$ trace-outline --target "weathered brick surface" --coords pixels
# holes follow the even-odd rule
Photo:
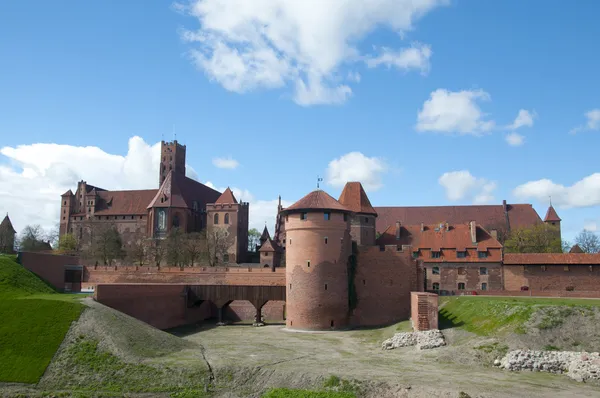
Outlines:
[[[225,319],[233,321],[252,321],[255,319],[256,309],[249,301],[236,300],[229,304],[229,306],[225,308],[224,313]],[[280,322],[284,320],[285,301],[269,301],[262,307],[261,311],[265,321],[275,321]]]
[[[424,266],[426,270],[427,278],[427,290],[433,290],[433,283],[439,283],[439,290],[458,291],[458,283],[465,283],[465,290],[480,290],[483,282],[487,284],[487,290],[503,290],[503,276],[501,263],[425,263]],[[438,275],[433,274],[433,267],[438,267],[440,272]],[[487,275],[480,272],[481,267],[487,268]]]
[[[79,261],[78,257],[70,256],[61,256],[43,253],[31,252],[20,252],[20,258],[21,264],[26,268],[48,282],[57,289],[61,291],[65,288],[65,265],[78,265]]]
[[[566,291],[566,287],[573,287],[575,291],[600,291],[600,265],[572,265],[568,266],[564,265],[504,265],[505,290],[518,291],[523,286],[528,286],[530,290],[539,291]]]
[[[417,265],[411,258],[409,252],[399,252],[394,248],[387,248],[382,253],[378,247],[359,247],[357,271],[355,280],[358,302],[351,319],[352,325],[369,326],[383,325],[408,319],[410,315],[410,295],[411,291],[419,290],[417,279]]]
[[[300,220],[300,213],[289,214],[286,223],[286,259],[287,281],[286,289],[287,313],[286,323],[288,328],[301,329],[317,329],[342,328],[348,326],[348,288],[347,265],[351,250],[351,240],[349,230],[349,222],[344,220],[343,214],[332,212],[330,220],[324,220],[324,210],[308,212],[308,220]]]
[[[413,329],[416,331],[423,331],[433,329],[438,329],[438,297],[436,294],[420,292],[411,292],[410,298],[411,300],[411,317],[413,324]]]

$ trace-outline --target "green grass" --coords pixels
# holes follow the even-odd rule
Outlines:
[[[72,322],[78,319],[83,307],[76,299],[82,298],[75,295],[64,295],[57,293],[42,280],[16,263],[14,256],[0,256],[0,382],[13,382],[34,383],[38,382],[64,338]]]
[[[470,332],[483,336],[506,332],[524,333],[524,325],[538,308],[560,306],[565,308],[560,310],[556,317],[549,317],[545,326],[549,328],[559,324],[562,316],[571,313],[571,309],[575,307],[583,307],[587,308],[600,305],[600,300],[584,299],[552,298],[526,298],[460,296],[462,297],[440,297],[439,323],[441,328],[460,327]]]
[[[296,390],[290,389],[280,388],[278,389],[273,389],[262,395],[262,398],[356,398],[356,394],[349,392],[318,391],[302,390]]]

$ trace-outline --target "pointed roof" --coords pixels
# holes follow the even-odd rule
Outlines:
[[[584,253],[584,252],[578,244],[576,244],[572,246],[569,252],[570,253]]]
[[[16,233],[8,215],[8,213],[0,224],[0,230],[8,231],[9,232],[14,234],[15,233]]]
[[[264,229],[260,238],[261,243],[262,242],[265,242],[266,240],[270,240],[271,238],[266,225],[265,225]]]
[[[168,174],[154,197],[146,208],[159,207],[175,207],[192,209],[194,200],[198,202],[201,207],[208,203],[214,203],[219,197],[219,192],[199,182],[189,178],[184,175],[171,170]]]
[[[238,203],[233,193],[229,187],[221,194],[221,195],[217,200],[215,203],[218,204],[236,204]]]
[[[263,244],[259,250],[259,252],[273,252],[277,251],[277,247],[273,241],[269,238]]]
[[[73,193],[71,189],[68,190],[68,191],[61,195],[61,197],[68,196],[73,196]]]
[[[338,200],[340,203],[356,213],[368,214],[377,216],[377,213],[370,203],[369,199],[360,182],[347,182]]]
[[[544,219],[544,222],[560,222],[561,220],[557,214],[557,213],[551,204],[547,211],[546,215]]]
[[[325,192],[321,190],[315,190],[305,196],[287,208],[283,209],[283,212],[306,210],[315,210],[319,209],[328,210],[335,210],[349,212],[352,211],[340,203],[335,199]]]

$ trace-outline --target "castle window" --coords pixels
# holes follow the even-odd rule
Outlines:
[[[269,256],[269,252],[265,252],[265,256]]]
[[[292,290],[292,285],[290,282],[289,286],[289,290]]]
[[[401,245],[397,245],[396,250],[398,251],[402,251],[402,246]]]
[[[345,212],[343,215],[343,219],[346,223],[347,219],[347,215]]]
[[[478,252],[478,257],[481,258],[487,258],[487,252],[483,251],[479,251],[481,252]]]
[[[229,254],[224,254],[223,257],[223,262],[228,263],[229,261]]]
[[[289,245],[291,245],[292,244],[292,240],[290,237]]]
[[[133,214],[131,217],[132,221],[134,218]]]
[[[62,219],[65,220],[67,218],[63,216]]]
[[[325,289],[326,291],[328,287],[326,283],[325,285]]]
[[[63,209],[63,214],[66,214],[66,209]]]
[[[481,290],[487,290],[487,283],[481,283]]]
[[[569,266],[567,265],[564,266],[564,271],[567,272],[569,271]]]
[[[366,216],[364,219],[364,222],[368,224],[369,220]]]
[[[66,205],[66,201],[65,202],[64,200],[63,205]]]
[[[546,271],[546,266],[544,265],[542,265],[541,268],[542,271]]]
[[[217,212],[214,216],[214,218],[213,222],[215,225],[219,224],[219,215]]]
[[[434,275],[438,275],[440,274],[440,270],[439,267],[433,267],[432,270],[432,274]]]
[[[465,258],[466,256],[466,251],[459,251],[455,252],[457,253],[457,258]]]
[[[307,261],[307,267],[310,267],[310,261]]]
[[[419,252],[417,251],[413,251],[412,253],[412,257],[414,258],[418,258],[419,256]]]
[[[300,219],[303,220],[307,220],[307,214],[308,213],[304,212],[300,214]]]
[[[81,226],[79,229],[79,239],[82,239],[82,236],[83,230]]]
[[[385,250],[385,246],[381,245],[383,246],[380,246],[380,252],[384,252]]]
[[[458,290],[465,290],[465,283],[458,283]]]
[[[173,216],[172,224],[174,228],[178,228],[180,226],[180,222],[178,214]]]
[[[437,283],[433,283],[432,286],[433,290],[438,291],[439,291],[440,285],[440,284],[436,282]]]
[[[362,281],[364,286],[365,284],[366,286],[366,280],[364,279]]]
[[[125,218],[126,220],[126,216],[122,216],[123,221]]]
[[[431,251],[431,258],[440,258],[441,254],[440,251]]]
[[[229,224],[229,215],[227,212],[224,217],[224,224]]]
[[[143,219],[143,216],[140,216],[140,219]]]
[[[486,267],[480,267],[479,271],[480,273],[480,275],[488,275],[488,271]]]
[[[327,221],[331,219],[331,213],[329,212],[325,212],[324,215],[324,220],[328,220]]]
[[[334,322],[335,321],[331,320],[330,325],[332,327],[334,327]]]
[[[328,238],[326,236],[324,239],[325,244],[329,243],[328,242]]]
[[[286,222],[288,222],[289,218],[288,214],[287,216],[286,214],[285,221]]]
[[[194,211],[198,211],[198,203],[197,201],[193,201],[193,209]]]

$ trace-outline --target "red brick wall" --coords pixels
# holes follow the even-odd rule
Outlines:
[[[248,301],[237,300],[232,302],[223,312],[225,319],[233,321],[253,321],[256,314],[256,308]],[[266,322],[273,321],[280,322],[284,320],[285,301],[268,301],[262,308],[262,314]]]
[[[458,283],[465,283],[465,290],[480,290],[483,282],[487,284],[487,290],[503,290],[502,267],[500,263],[428,263],[424,264],[427,275],[427,290],[433,290],[433,283],[439,283],[439,290],[458,291]],[[479,273],[481,267],[487,268],[487,275]],[[439,267],[439,274],[433,274],[433,267]]]
[[[413,329],[416,331],[421,331],[434,329],[438,329],[438,296],[435,294],[419,292],[411,292],[411,317],[413,324]]]
[[[398,252],[395,247],[386,247],[385,251],[381,252],[379,247],[360,247],[359,250],[357,270],[355,283],[358,299],[357,306],[352,314],[351,323],[356,326],[372,326],[383,325],[408,319],[410,315],[410,291],[420,290],[417,281],[417,275],[418,269],[409,252]]]
[[[74,256],[55,255],[46,253],[26,252],[20,252],[20,258],[21,264],[27,269],[34,273],[52,285],[57,289],[62,291],[65,286],[65,265],[79,265],[79,258]]]
[[[504,265],[505,290],[518,291],[524,286],[528,286],[530,290],[539,291],[566,291],[566,287],[574,287],[574,291],[600,291],[600,265],[588,266],[590,265],[528,265],[524,266],[518,265]]]

